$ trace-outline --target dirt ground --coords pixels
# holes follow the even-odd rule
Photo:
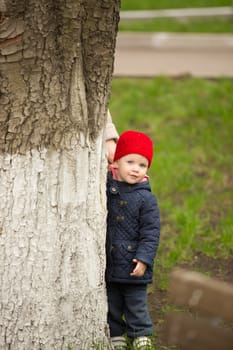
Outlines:
[[[196,255],[194,260],[192,264],[181,264],[178,266],[187,269],[191,271],[197,271],[203,273],[208,273],[209,276],[225,281],[233,283],[233,259],[216,259],[210,258],[200,253]],[[162,290],[156,285],[156,281],[155,279],[152,290],[149,294],[148,298],[149,306],[150,313],[155,327],[156,335],[156,350],[160,350],[171,349],[171,348],[166,347],[166,342],[164,334],[164,320],[165,314],[164,310],[168,304],[167,297],[167,290]]]

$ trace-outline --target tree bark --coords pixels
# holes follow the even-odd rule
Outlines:
[[[107,310],[104,279],[105,261],[105,182],[106,164],[104,148],[104,129],[109,99],[119,12],[119,0],[73,0],[61,1],[43,0],[39,2],[35,0],[24,1],[0,0],[0,196],[0,350],[43,349],[91,349],[97,343],[106,343],[108,335],[106,317]]]

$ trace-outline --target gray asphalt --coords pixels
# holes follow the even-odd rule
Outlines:
[[[179,76],[190,75],[196,77],[216,78],[219,77],[233,77],[233,34],[186,34],[164,33],[131,33],[119,32],[117,39],[114,73],[115,76],[142,77],[148,77],[161,75],[172,76]]]

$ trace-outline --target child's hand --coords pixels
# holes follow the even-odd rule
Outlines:
[[[108,160],[109,164],[113,163],[114,155],[116,147],[116,141],[112,139],[106,141],[107,155]]]
[[[136,263],[136,266],[130,275],[135,277],[139,277],[143,276],[147,268],[147,265],[144,263],[136,259],[133,259],[133,262]]]

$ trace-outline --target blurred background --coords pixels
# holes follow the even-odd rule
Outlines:
[[[191,74],[195,76],[210,77],[229,76],[233,77],[233,3],[231,0],[215,1],[197,1],[199,0],[187,1],[177,0],[172,2],[168,0],[162,1],[137,1],[123,0],[117,45],[115,65],[115,76],[148,76],[162,74],[173,76],[184,74]]]
[[[149,303],[156,331],[156,350],[174,349],[163,341],[163,327],[165,314],[171,307],[167,298],[169,274],[175,266],[181,267],[232,283],[233,278],[233,146],[233,3],[229,0],[155,0],[121,0],[121,12],[110,103],[111,114],[119,133],[127,129],[134,129],[147,132],[155,142],[155,154],[153,164],[149,172],[151,186],[158,199],[161,211],[161,241],[154,268],[154,283],[149,290]]]

